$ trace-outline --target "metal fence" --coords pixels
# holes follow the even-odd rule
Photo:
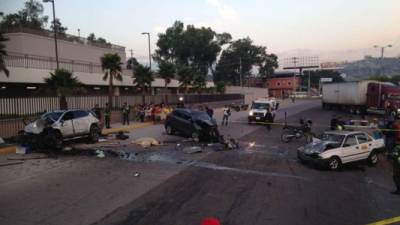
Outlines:
[[[22,130],[24,126],[23,119],[31,119],[39,115],[45,111],[50,111],[59,109],[59,97],[14,97],[12,98],[0,98],[0,137],[8,137],[15,136],[19,130]],[[153,103],[156,104],[162,103],[167,101],[170,104],[175,104],[179,102],[179,97],[183,97],[186,104],[190,104],[223,101],[244,101],[244,95],[240,94],[197,94],[187,94],[185,95],[161,95],[145,96],[145,104]],[[73,97],[66,97],[69,108],[92,109],[96,103],[103,109],[108,101],[108,96],[71,96]],[[113,107],[116,109],[121,108],[125,102],[130,105],[142,104],[143,97],[139,95],[133,96],[117,96],[113,97]]]

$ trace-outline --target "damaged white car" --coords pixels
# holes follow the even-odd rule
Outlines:
[[[22,134],[21,141],[37,147],[50,147],[58,149],[62,148],[63,140],[84,137],[88,137],[91,142],[97,142],[101,132],[99,121],[96,117],[93,112],[85,110],[60,110],[58,111],[48,112],[42,115],[36,120],[26,125]]]
[[[378,153],[380,149],[384,148],[384,140],[380,138],[379,139],[375,139],[366,132],[354,131],[328,131],[323,134],[321,139],[316,139],[311,143],[299,148],[297,152],[298,159],[302,162],[310,162],[318,165],[325,166],[332,170],[337,170],[344,164],[352,162],[366,160],[371,165],[377,164],[378,160]]]

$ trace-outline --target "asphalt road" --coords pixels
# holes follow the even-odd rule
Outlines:
[[[209,149],[198,154],[185,154],[173,143],[183,138],[164,135],[162,125],[149,127],[131,132],[131,139],[144,136],[153,136],[165,141],[171,141],[169,145],[138,150],[138,147],[123,143],[111,140],[107,142],[111,149],[134,152],[127,160],[108,156],[104,159],[99,159],[89,155],[62,155],[57,158],[31,160],[21,164],[0,168],[0,224],[21,225],[39,224],[52,225],[123,224],[176,225],[199,224],[202,218],[212,216],[219,218],[223,225],[244,224],[364,224],[400,215],[400,198],[393,196],[389,193],[393,188],[390,164],[382,162],[375,168],[370,168],[362,164],[349,165],[339,172],[320,170],[297,162],[294,150],[304,142],[298,141],[285,145],[280,142],[281,126],[275,126],[269,134],[263,126],[247,125],[247,112],[234,112],[229,127],[221,127],[222,134],[241,139],[241,150],[216,152]],[[319,101],[298,101],[294,103],[285,103],[277,116],[277,120],[283,120],[286,110],[289,122],[296,124],[301,117],[313,119],[315,125],[314,130],[320,132],[326,128],[330,118],[334,112],[321,111]],[[215,116],[218,121],[222,116],[220,110],[216,110]],[[255,142],[254,147],[248,147],[248,142]],[[141,176],[134,176],[138,171]]]
[[[198,224],[203,218],[211,216],[218,218],[223,225],[238,225],[249,224],[253,225],[278,224],[339,224],[344,225],[365,224],[400,215],[400,198],[389,193],[394,187],[392,183],[390,165],[381,157],[382,162],[375,168],[368,167],[362,163],[358,163],[347,166],[341,171],[334,172],[318,169],[311,166],[303,165],[296,161],[295,149],[304,143],[300,141],[288,144],[282,144],[279,139],[281,128],[275,126],[271,132],[267,132],[263,126],[258,128],[241,138],[242,143],[255,141],[256,146],[252,148],[245,148],[237,151],[223,152],[215,152],[207,156],[202,162],[194,164],[129,204],[114,211],[97,224],[119,224],[152,225],[157,224],[170,225],[177,225]],[[322,111],[319,106],[315,106],[310,109],[296,114],[291,114],[290,121],[295,122],[301,117],[312,118],[315,126],[315,130],[321,131],[327,128],[333,112]],[[293,110],[300,110],[298,105]]]

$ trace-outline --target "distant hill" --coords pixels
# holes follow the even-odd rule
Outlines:
[[[384,58],[381,62],[380,58],[374,58],[370,56],[366,56],[363,60],[356,61],[347,63],[344,68],[342,72],[347,75],[347,80],[357,80],[366,79],[372,76],[381,75],[381,63],[383,64],[383,69],[384,75],[389,76],[400,75],[400,57],[394,58]]]

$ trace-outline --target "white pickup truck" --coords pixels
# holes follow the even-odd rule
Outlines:
[[[265,122],[266,118],[265,117],[268,110],[268,108],[271,112],[273,117],[275,117],[275,112],[278,108],[278,104],[279,105],[275,99],[271,98],[272,99],[258,99],[252,102],[252,104],[249,111],[248,118],[248,123],[250,124],[254,122]]]

